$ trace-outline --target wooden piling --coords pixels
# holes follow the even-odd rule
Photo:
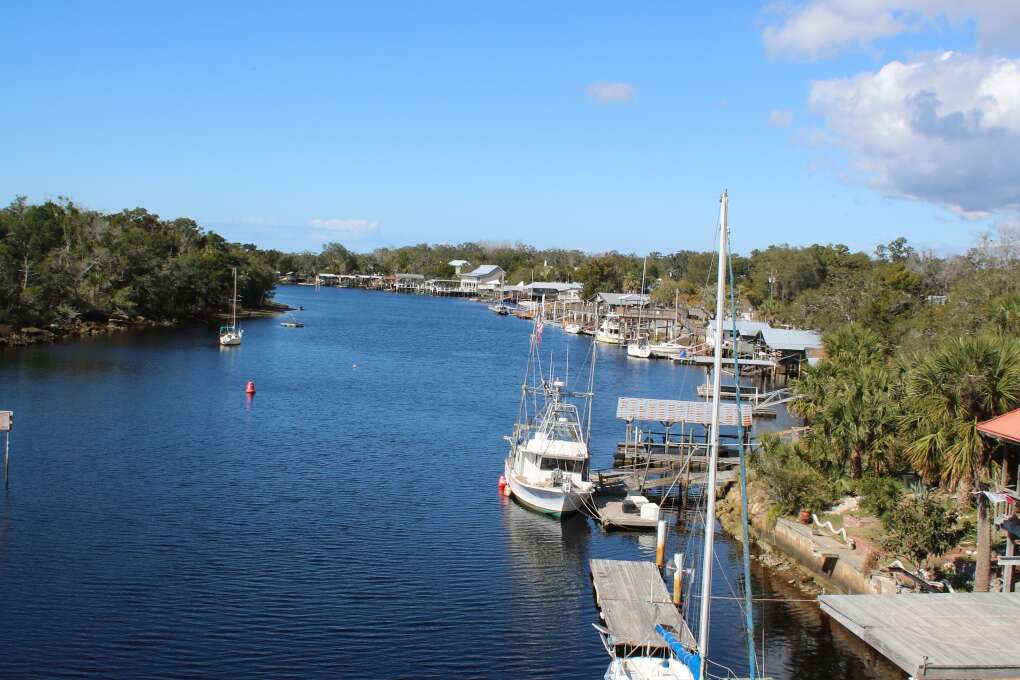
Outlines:
[[[682,600],[683,578],[683,553],[676,553],[674,558],[676,570],[674,574],[673,585],[673,605],[680,607]]]
[[[667,524],[664,519],[659,519],[657,525],[656,550],[656,566],[661,569],[665,564],[665,554],[666,534]]]

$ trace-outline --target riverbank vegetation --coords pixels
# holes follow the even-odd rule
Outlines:
[[[805,508],[821,514],[836,501],[850,497],[860,502],[858,516],[878,517],[884,530],[875,542],[891,556],[934,567],[932,560],[977,537],[974,588],[988,589],[992,535],[986,504],[974,492],[1016,482],[1017,451],[980,435],[978,423],[1020,407],[1020,264],[1013,241],[983,241],[964,256],[936,261],[921,257],[901,244],[889,257],[872,258],[867,274],[854,280],[840,277],[844,290],[837,294],[857,312],[839,320],[830,311],[809,318],[824,331],[826,358],[793,381],[791,410],[804,418],[808,428],[796,442],[765,436],[757,462],[757,473],[778,515]],[[803,323],[816,298],[829,298],[837,293],[825,283],[771,307],[778,320]]]
[[[238,267],[240,304],[255,308],[265,303],[276,282],[275,271],[264,252],[251,245],[233,244],[189,219],[165,220],[140,208],[108,214],[82,209],[66,199],[30,205],[21,197],[0,211],[0,327],[8,329],[42,326],[60,332],[83,322],[104,323],[109,320],[166,322],[186,318],[208,318],[228,308],[232,293],[232,267]]]

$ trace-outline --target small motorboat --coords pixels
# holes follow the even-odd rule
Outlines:
[[[286,319],[280,323],[281,326],[287,328],[304,328],[305,324],[295,319]]]
[[[570,334],[579,334],[582,332],[582,328],[581,324],[568,322],[569,323],[564,323],[563,328],[564,332]]]

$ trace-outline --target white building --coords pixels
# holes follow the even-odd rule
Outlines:
[[[505,272],[497,265],[481,265],[469,273],[461,275],[461,290],[470,294],[475,294],[485,291],[497,290],[505,276]]]
[[[448,265],[454,268],[455,275],[460,276],[462,272],[461,271],[463,267],[468,266],[469,262],[465,260],[458,259],[449,262]]]

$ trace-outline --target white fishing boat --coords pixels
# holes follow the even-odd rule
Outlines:
[[[529,509],[559,518],[575,512],[590,504],[595,485],[589,479],[591,410],[596,350],[593,344],[587,391],[577,392],[568,390],[565,379],[555,378],[550,367],[550,378],[544,378],[538,349],[544,324],[539,315],[532,334],[527,376],[532,376],[530,385],[527,377],[523,385],[519,412],[512,436],[505,437],[511,446],[505,462],[503,477],[510,496]],[[576,399],[582,402],[582,410],[569,400]]]
[[[236,310],[237,302],[237,268],[233,268],[233,287],[232,310],[232,322],[230,326],[221,326],[219,330],[219,342],[221,346],[233,346],[240,345],[243,337],[243,330],[237,326]]]
[[[608,312],[596,330],[595,337],[596,341],[601,343],[618,345],[622,342],[621,323],[618,315],[612,312]]]
[[[665,658],[646,656],[616,657],[607,644],[612,660],[604,676],[605,680],[636,680],[640,678],[656,678],[662,680],[707,680],[711,602],[713,598],[712,579],[717,486],[716,479],[718,463],[721,398],[722,351],[724,338],[722,324],[717,324],[714,333],[713,387],[706,481],[703,487],[706,500],[704,512],[704,539],[702,551],[699,621],[697,642],[686,645],[661,626],[656,626],[656,631],[668,645],[672,656]],[[721,320],[725,309],[728,197],[725,191],[721,197],[716,312],[716,318]],[[746,636],[749,652],[749,677],[756,678],[753,623],[750,607],[750,583],[747,550],[747,514],[746,503],[742,509],[742,522],[745,528],[744,543],[745,610],[746,628],[743,632]],[[746,479],[742,467],[741,484],[746,500]]]

